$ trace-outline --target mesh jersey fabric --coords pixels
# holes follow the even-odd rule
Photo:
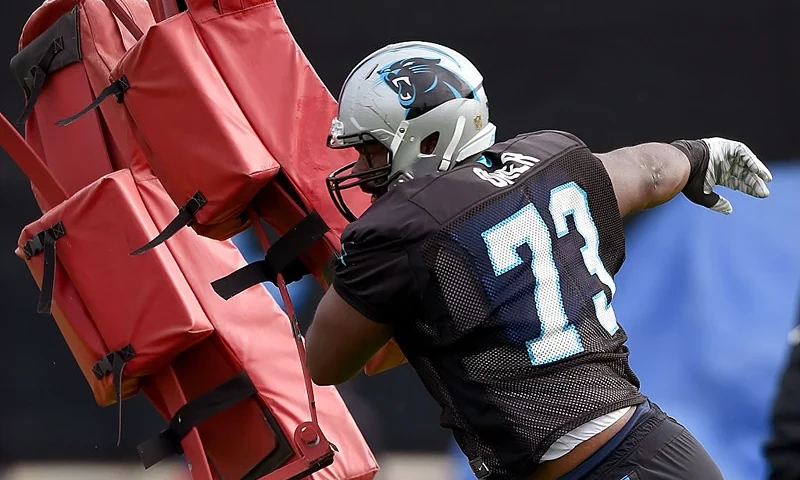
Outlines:
[[[393,324],[398,345],[442,409],[441,426],[449,428],[476,472],[493,479],[520,478],[533,472],[549,445],[564,434],[595,417],[644,401],[638,379],[629,367],[625,330],[617,324],[610,304],[614,289],[613,277],[624,262],[623,225],[610,179],[602,164],[579,139],[565,132],[543,131],[524,134],[491,147],[477,162],[401,184],[382,197],[342,233],[343,255],[332,284],[343,299],[373,321]]]

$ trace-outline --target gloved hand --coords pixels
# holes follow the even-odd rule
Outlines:
[[[714,192],[713,188],[718,185],[739,191],[757,198],[766,198],[770,193],[766,183],[772,182],[772,174],[767,168],[746,145],[740,142],[716,137],[692,141],[678,141],[672,143],[688,155],[691,165],[690,175],[683,192],[689,200],[723,214],[730,214],[733,209],[730,201]]]

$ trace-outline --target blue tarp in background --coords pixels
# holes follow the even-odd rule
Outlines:
[[[770,185],[771,197],[759,201],[735,192],[722,193],[732,202],[735,211],[727,217],[694,205],[681,197],[642,215],[627,232],[627,260],[616,277],[617,291],[613,303],[617,318],[628,333],[632,367],[642,381],[642,391],[672,416],[689,428],[716,460],[727,480],[750,480],[766,478],[767,470],[762,448],[769,435],[769,414],[788,348],[787,335],[797,321],[800,290],[800,165],[778,164],[771,168],[775,180]],[[457,478],[474,479],[462,455],[454,449],[453,456],[460,468]]]

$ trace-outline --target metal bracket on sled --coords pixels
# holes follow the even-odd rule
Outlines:
[[[259,479],[260,480],[299,480],[332,464],[335,456],[339,449],[326,438],[317,424],[310,422],[304,422],[297,427],[294,434],[294,439],[300,458]]]

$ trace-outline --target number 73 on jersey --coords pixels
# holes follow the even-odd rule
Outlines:
[[[525,243],[531,248],[533,258],[530,265],[536,283],[534,288],[535,304],[541,324],[541,334],[525,343],[532,363],[541,366],[585,351],[576,325],[570,324],[563,306],[559,274],[554,259],[551,238],[548,228],[540,213],[531,202],[512,215],[482,233],[495,275],[500,276],[524,263],[516,250]],[[590,212],[586,192],[573,181],[550,190],[549,210],[559,239],[569,233],[567,217],[573,215],[575,227],[585,240],[585,245],[581,250],[583,261],[590,274],[596,275],[601,282],[609,288],[613,297],[616,285],[602,263],[599,252],[599,233]],[[607,302],[605,292],[601,289],[593,298],[597,318],[608,334],[612,335],[619,329],[613,309]]]

